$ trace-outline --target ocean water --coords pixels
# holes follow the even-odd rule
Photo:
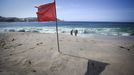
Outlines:
[[[69,22],[58,22],[58,27],[59,33],[71,34],[70,33],[70,32],[72,29],[75,30],[77,29],[79,32],[78,36],[85,36],[98,35],[115,36],[134,36],[134,22],[71,22],[67,21]],[[56,33],[55,22],[1,22],[0,25],[0,32],[23,32],[23,31],[27,32],[31,32],[46,33]]]

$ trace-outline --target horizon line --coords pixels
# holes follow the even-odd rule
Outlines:
[[[81,20],[83,21],[77,20],[66,20],[57,18],[60,20],[66,22],[127,22],[134,23],[134,21],[98,21],[100,20],[96,21],[94,21],[88,20],[90,21],[84,20],[86,21]],[[36,17],[22,17],[10,16],[8,17],[2,16],[0,17],[11,18],[38,18]]]

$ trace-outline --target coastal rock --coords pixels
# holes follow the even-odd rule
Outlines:
[[[25,32],[25,30],[20,30],[17,32]]]
[[[10,29],[9,32],[15,32],[15,30],[14,29]]]

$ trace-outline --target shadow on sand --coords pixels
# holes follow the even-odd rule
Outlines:
[[[86,75],[98,75],[102,72],[103,72],[106,66],[110,64],[106,63],[96,61],[88,60],[87,70],[85,74]]]

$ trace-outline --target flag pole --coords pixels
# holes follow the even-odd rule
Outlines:
[[[55,6],[55,10],[56,22],[56,30],[57,36],[57,40],[58,52],[61,53],[59,44],[59,40],[58,27],[57,18],[56,5],[56,1],[54,0]]]

